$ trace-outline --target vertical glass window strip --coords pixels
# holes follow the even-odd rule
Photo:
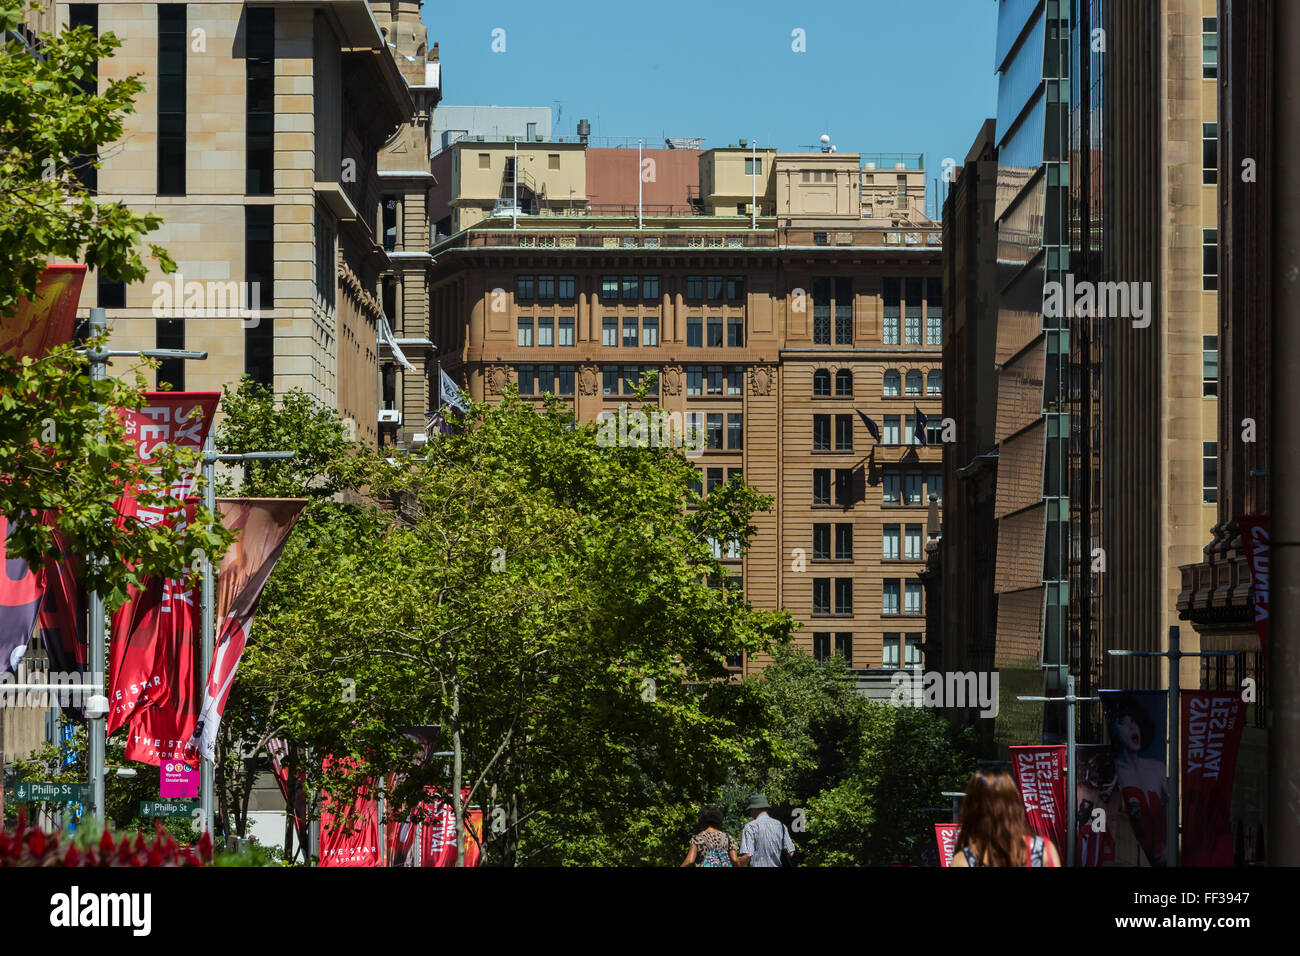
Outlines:
[[[1218,396],[1218,362],[1217,335],[1203,335],[1203,396]]]
[[[274,388],[274,321],[265,311],[274,305],[274,207],[270,205],[244,206],[245,222],[245,273],[249,286],[249,298],[256,288],[258,309],[263,313],[257,325],[245,329],[245,373],[261,384]]]
[[[937,277],[929,277],[926,281],[926,346],[941,346],[943,342],[943,323],[942,280]]]
[[[574,332],[574,316],[561,316],[559,319],[559,326],[558,345],[562,347],[570,347],[575,345]]]
[[[687,339],[686,343],[687,347],[693,347],[698,348],[703,346],[703,320],[701,315],[693,315],[687,317]]]
[[[530,396],[534,394],[534,366],[527,364],[518,366],[517,373],[517,379],[518,391],[521,396]]]
[[[727,413],[727,448],[733,450],[741,450],[743,446],[743,413]]]
[[[617,347],[618,343],[618,317],[607,315],[602,317],[602,347]]]
[[[820,523],[813,523],[813,560],[822,560],[829,559],[831,554],[831,541],[830,524]]]
[[[624,315],[622,321],[622,343],[624,348],[633,348],[637,346],[638,342],[638,317],[634,315]]]
[[[906,278],[905,283],[904,329],[903,345],[919,345],[921,341],[922,295],[922,280],[918,278]]]
[[[853,524],[840,523],[835,525],[835,559],[840,560],[851,560],[853,556]]]
[[[829,278],[814,278],[812,283],[813,289],[813,343],[820,345],[829,345],[831,341],[831,301],[830,292],[831,284]]]
[[[1218,144],[1217,123],[1203,123],[1203,184],[1217,184],[1218,162],[1217,148]]]
[[[899,614],[900,579],[884,579],[882,593],[882,615],[895,615]]]
[[[1218,284],[1218,252],[1217,229],[1203,229],[1203,290],[1217,290]]]
[[[554,318],[551,316],[538,316],[537,341],[539,347],[554,347]]]
[[[1217,18],[1213,17],[1202,18],[1203,27],[1202,40],[1202,52],[1203,78],[1217,78],[1217,57],[1218,51]]]
[[[901,526],[896,524],[883,525],[882,550],[882,560],[898,560],[900,553],[900,532]]]
[[[72,161],[73,173],[86,191],[93,196],[97,190],[97,177],[98,171],[95,165],[98,159],[96,152],[77,155]],[[98,5],[91,3],[69,3],[69,28],[88,27],[96,38],[99,34],[98,21]],[[91,60],[88,66],[87,74],[77,81],[77,85],[86,96],[94,96],[97,92],[98,60]]]
[[[158,36],[157,119],[156,149],[157,157],[157,195],[186,195],[186,62],[188,47],[186,24],[186,4],[157,5]]]
[[[897,278],[884,278],[882,289],[883,312],[882,317],[882,339],[884,345],[899,345],[900,298],[901,280]]]
[[[727,395],[732,396],[738,396],[743,395],[744,367],[740,366],[733,366],[728,368],[727,373]]]
[[[835,281],[835,303],[834,307],[835,321],[835,345],[852,345],[853,341],[852,327],[853,309],[853,300],[852,279],[848,277],[837,277]]]
[[[1218,471],[1217,467],[1218,461],[1217,441],[1213,442],[1203,442],[1203,502],[1208,503],[1215,503],[1218,499],[1217,490]]]
[[[520,347],[532,347],[533,341],[534,324],[532,316],[519,316],[517,322],[518,329],[517,338],[517,345]]]
[[[642,344],[646,347],[657,347],[659,344],[658,331],[658,317],[654,315],[647,315],[642,322]]]

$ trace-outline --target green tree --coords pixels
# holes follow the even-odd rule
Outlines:
[[[38,567],[57,550],[56,530],[74,555],[98,554],[103,561],[80,566],[85,584],[105,594],[112,606],[124,597],[125,587],[148,575],[171,576],[189,565],[194,548],[218,556],[230,538],[222,529],[208,531],[205,513],[188,530],[117,520],[115,503],[125,485],[137,486],[142,505],[162,508],[180,505],[166,493],[194,456],[167,449],[148,470],[140,465],[117,417],[104,409],[141,407],[145,382],[138,369],[127,378],[90,382],[85,354],[65,346],[43,357],[19,359],[0,353],[0,511],[12,521],[6,551]],[[121,43],[109,32],[97,38],[86,28],[41,37],[35,56],[11,38],[0,57],[0,249],[0,325],[11,316],[20,299],[33,295],[41,271],[56,258],[83,262],[107,279],[134,282],[146,277],[141,238],[162,223],[158,215],[135,213],[118,203],[98,203],[73,176],[73,164],[122,136],[124,116],[133,110],[133,98],[142,88],[138,77],[106,81],[102,92],[84,87],[96,60],[107,60]],[[8,32],[22,25],[24,0],[0,0],[0,28]],[[176,266],[164,250],[149,244],[147,253],[168,273]],[[52,515],[52,523],[35,520],[41,514]]]

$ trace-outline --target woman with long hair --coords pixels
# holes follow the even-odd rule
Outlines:
[[[1060,859],[1052,842],[1031,831],[1020,793],[1012,775],[1006,772],[981,769],[969,781],[960,817],[960,826],[950,867],[996,866],[1001,867],[1036,866],[1060,867]]]
[[[721,810],[715,807],[704,807],[700,814],[700,830],[691,838],[683,867],[736,867],[748,865],[749,855],[739,856],[739,847],[734,838],[724,830],[724,819]]]

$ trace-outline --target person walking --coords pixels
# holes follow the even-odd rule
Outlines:
[[[729,867],[744,866],[747,862],[739,857],[737,844],[734,838],[723,829],[723,813],[715,807],[704,807],[699,816],[700,829],[690,840],[686,857],[681,866],[686,867]]]
[[[960,826],[950,867],[978,867],[987,866],[1010,867],[1060,867],[1060,860],[1053,843],[1031,831],[1020,793],[1010,772],[981,769],[974,774],[968,785],[960,816]]]
[[[782,852],[792,857],[797,850],[785,825],[768,814],[769,804],[764,795],[760,793],[750,796],[746,809],[752,819],[743,829],[740,844],[740,858],[753,867],[779,867],[783,865]]]

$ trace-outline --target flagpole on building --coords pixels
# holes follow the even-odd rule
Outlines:
[[[757,212],[756,201],[756,186],[757,174],[756,151],[756,139],[751,146],[751,186],[752,190],[751,211],[751,229],[756,229]]]
[[[638,231],[643,228],[642,208],[643,192],[642,154],[643,140],[638,140],[638,162],[637,166],[638,194],[637,214],[638,218]]]

